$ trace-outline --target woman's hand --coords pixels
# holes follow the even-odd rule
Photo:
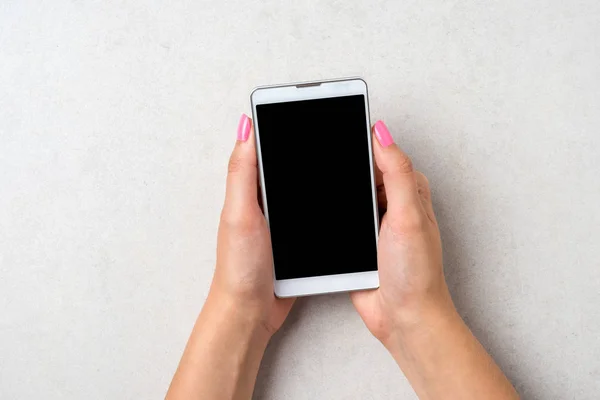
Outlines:
[[[418,323],[426,314],[439,311],[443,312],[454,309],[445,281],[443,272],[440,234],[433,210],[428,179],[421,173],[414,170],[411,160],[394,142],[386,126],[381,120],[372,127],[375,138],[373,147],[377,171],[378,194],[380,211],[384,213],[382,218],[378,243],[378,261],[380,280],[379,290],[356,292],[351,294],[352,301],[370,331],[386,345],[392,333]]]
[[[395,144],[385,124],[379,120],[372,128],[375,136],[374,153],[383,187],[379,194],[380,208],[387,209],[383,216],[378,244],[379,290],[351,293],[352,301],[370,331],[385,345],[397,362],[421,399],[484,399],[493,400],[517,399],[518,395],[501,371],[470,331],[454,308],[443,274],[441,240],[431,201],[431,195],[428,182],[424,175],[414,170],[411,161]]]
[[[197,320],[166,397],[168,400],[209,399],[249,399],[252,394],[259,366],[268,342],[272,335],[281,326],[293,304],[294,299],[278,299],[274,296],[272,253],[268,227],[258,201],[258,187],[257,161],[251,121],[246,115],[242,115],[238,128],[237,141],[229,163],[225,203],[222,212],[217,241],[217,263],[209,295]]]
[[[514,399],[517,395],[504,376],[464,324],[454,309],[443,276],[440,237],[433,213],[427,181],[423,175],[413,171],[411,161],[394,144],[391,136],[382,122],[378,122],[373,129],[378,141],[374,146],[375,157],[384,187],[383,206],[388,206],[381,225],[378,254],[380,288],[376,290],[352,293],[352,300],[367,326],[387,347],[404,371],[419,396],[430,399]],[[270,336],[281,326],[293,303],[293,299],[277,299],[273,292],[272,255],[268,228],[258,202],[257,160],[250,119],[244,115],[240,121],[237,142],[230,161],[225,202],[218,234],[217,264],[209,296],[197,321],[167,395],[167,399],[247,399],[251,396],[261,359]]]
[[[293,303],[294,299],[279,299],[274,296],[273,283],[273,263],[270,236],[266,220],[259,204],[257,159],[251,119],[243,114],[239,123],[236,144],[229,161],[225,201],[221,216],[217,244],[217,264],[209,296],[213,296],[233,305],[257,322],[271,335],[279,329],[289,312]]]

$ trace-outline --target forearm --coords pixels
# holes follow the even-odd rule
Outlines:
[[[517,393],[499,368],[474,336],[458,314],[451,303],[441,307],[432,307],[424,310],[419,322],[395,331],[386,344],[414,388],[420,399],[436,400],[441,399],[486,399],[493,400],[518,399]]]
[[[210,295],[196,323],[166,397],[167,400],[216,399],[228,400],[239,399],[250,399],[253,391],[256,377],[263,354],[269,339],[269,335],[250,313],[241,310],[233,304],[221,298],[211,297]]]

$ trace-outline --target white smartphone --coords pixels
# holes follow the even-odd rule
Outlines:
[[[251,97],[263,207],[270,228],[274,266],[274,290],[277,297],[288,297],[377,288],[379,284],[377,261],[378,218],[367,88],[365,80],[354,78],[327,81],[260,87],[252,92]]]

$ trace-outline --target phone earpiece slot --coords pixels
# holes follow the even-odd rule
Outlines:
[[[320,86],[322,82],[316,82],[314,83],[310,83],[300,84],[296,85],[296,88],[300,88],[313,87]]]

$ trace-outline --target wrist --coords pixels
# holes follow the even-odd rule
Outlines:
[[[176,374],[179,383],[175,384],[178,394],[173,396],[182,398],[191,396],[199,398],[239,398],[248,397],[252,392],[258,369],[270,337],[254,315],[239,307],[236,301],[216,291],[211,291],[197,320]]]
[[[389,351],[393,353],[415,338],[422,338],[433,332],[442,331],[444,327],[457,321],[462,321],[454,305],[448,292],[439,296],[431,297],[419,302],[403,308],[395,314],[391,325],[391,329],[390,333],[382,342]]]
[[[235,331],[247,341],[252,342],[253,345],[265,348],[272,335],[270,331],[265,328],[264,319],[264,313],[261,307],[255,305],[250,302],[246,302],[228,295],[211,291],[207,298],[200,317],[217,330]]]

